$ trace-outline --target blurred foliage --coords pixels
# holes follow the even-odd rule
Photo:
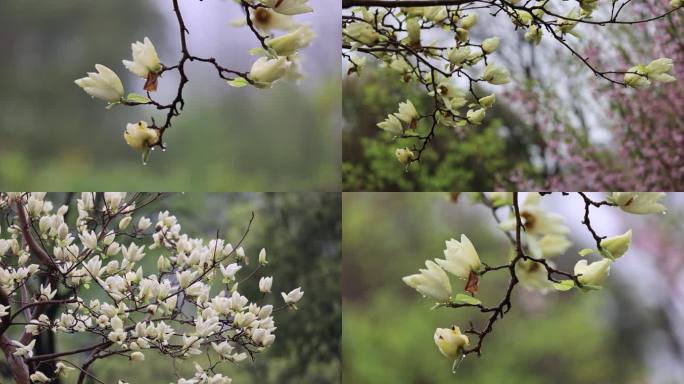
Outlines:
[[[115,1],[66,0],[55,2],[32,0],[7,0],[0,3],[0,107],[0,184],[15,190],[47,189],[56,190],[142,190],[213,191],[338,190],[341,182],[338,169],[340,160],[339,135],[340,84],[335,67],[320,68],[318,77],[303,80],[299,85],[281,84],[269,90],[233,89],[215,77],[214,70],[198,62],[188,65],[191,80],[186,89],[186,108],[165,137],[169,146],[168,153],[153,153],[147,166],[142,165],[141,156],[126,145],[122,137],[126,123],[162,116],[151,108],[116,107],[107,112],[104,102],[90,98],[72,82],[94,68],[95,63],[107,64],[120,75],[128,92],[139,89],[142,82],[123,69],[120,60],[130,58],[130,43],[148,35],[155,42],[163,62],[175,61],[178,51],[177,30],[162,3],[129,0]],[[177,75],[169,72],[160,82],[159,101],[167,101],[176,85]],[[226,20],[238,16],[236,6],[233,14],[226,14]],[[202,3],[194,2],[189,6],[202,7]],[[245,49],[244,56],[251,60]]]
[[[407,170],[397,162],[393,152],[397,147],[413,146],[417,141],[408,139],[394,139],[392,134],[380,130],[375,124],[385,119],[388,113],[396,111],[399,102],[409,99],[415,104],[420,114],[431,109],[432,100],[423,90],[403,84],[394,72],[381,68],[369,67],[363,70],[360,78],[355,75],[343,80],[343,113],[345,124],[343,132],[343,189],[349,191],[366,191],[423,190],[428,191],[451,190],[488,190],[508,185],[507,177],[513,170],[532,171],[531,162],[534,136],[529,134],[528,129],[511,111],[498,105],[488,113],[488,118],[483,125],[467,128],[465,134],[450,132],[444,127],[436,127],[436,135],[422,155],[420,163],[414,163]],[[419,132],[425,134],[429,128],[428,120],[419,124]]]
[[[639,355],[639,345],[624,338],[634,339],[606,320],[612,305],[608,291],[619,290],[609,286],[602,291],[585,294],[578,292],[544,295],[520,289],[513,296],[513,308],[486,339],[481,357],[471,356],[465,359],[455,373],[451,374],[451,363],[440,354],[432,339],[435,328],[456,324],[467,327],[468,320],[480,325],[485,318],[475,311],[443,309],[429,310],[433,303],[403,284],[401,277],[418,271],[426,259],[440,257],[446,239],[465,232],[473,242],[483,260],[491,265],[498,265],[508,257],[508,242],[500,231],[492,229],[492,220],[489,211],[460,197],[458,204],[451,202],[446,194],[344,193],[343,198],[343,353],[343,375],[345,383],[445,383],[449,382],[481,384],[556,383],[643,383],[644,367]],[[480,297],[485,304],[499,301],[506,274],[495,274],[482,281]],[[451,279],[455,290],[462,289],[457,280]]]
[[[256,355],[256,361],[238,364],[224,363],[217,372],[228,373],[236,382],[283,383],[305,383],[326,384],[339,382],[341,321],[340,284],[340,231],[340,193],[294,193],[260,194],[255,193],[205,194],[172,194],[144,209],[155,222],[157,212],[167,209],[177,216],[185,233],[210,239],[220,234],[235,246],[242,237],[253,211],[255,218],[243,245],[253,265],[262,246],[267,249],[269,264],[254,278],[247,280],[240,288],[240,292],[251,298],[259,297],[258,276],[274,276],[273,293],[265,298],[265,302],[278,306],[283,302],[280,293],[301,286],[305,293],[297,311],[285,310],[275,315],[277,341],[267,352]],[[143,363],[133,363],[124,358],[115,357],[99,360],[93,365],[92,372],[110,384],[121,378],[131,383],[165,383],[177,380],[174,369],[178,369],[180,374],[192,375],[194,371],[193,361],[206,366],[208,361],[207,354],[191,359],[174,361],[149,350]],[[59,351],[75,348],[93,342],[93,338],[60,334],[56,344]],[[147,270],[156,268],[156,251],[148,251],[142,267]],[[56,205],[70,196],[64,194],[50,194]],[[223,288],[218,278],[211,292],[216,293]],[[0,368],[0,382],[5,383],[7,373]],[[77,375],[72,374],[71,379],[61,381],[67,384],[74,382]],[[71,361],[83,359],[86,355],[75,355]],[[216,362],[217,356],[212,352],[209,357]]]

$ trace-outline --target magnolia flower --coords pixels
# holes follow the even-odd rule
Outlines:
[[[275,81],[284,76],[287,72],[291,64],[285,57],[280,57],[276,59],[270,59],[266,57],[261,57],[252,65],[249,76],[252,80],[259,83],[260,87],[268,87]]]
[[[490,62],[486,67],[484,72],[482,76],[482,79],[487,82],[494,85],[500,85],[505,84],[509,82],[509,74],[508,70],[502,67],[496,65]]]
[[[11,342],[16,348],[15,352],[13,352],[13,355],[18,356],[24,356],[30,359],[33,355],[33,349],[35,345],[36,340],[32,339],[29,343],[30,344],[25,345],[20,342],[15,340],[11,340]]]
[[[283,56],[288,56],[292,55],[302,48],[307,46],[314,38],[315,34],[312,29],[307,26],[301,26],[293,31],[278,37],[271,39],[267,41],[268,46],[275,50],[278,55]]]
[[[587,260],[579,260],[574,267],[574,274],[578,275],[578,279],[581,284],[592,285],[598,286],[606,279],[609,274],[611,263],[612,265],[612,260],[605,258],[604,259],[588,264]]]
[[[35,383],[47,383],[51,381],[51,379],[46,376],[46,375],[39,371],[36,371],[36,372],[30,375],[30,380]]]
[[[293,30],[298,25],[293,21],[291,16],[279,14],[280,13],[275,12],[269,8],[262,7],[258,7],[251,12],[251,19],[255,27],[260,30],[265,32],[269,32],[274,29],[281,30]],[[235,24],[242,25],[246,25],[246,22],[244,18],[240,18]]]
[[[665,213],[666,209],[665,206],[660,203],[665,196],[665,193],[661,192],[614,192],[609,197],[609,199],[619,206],[623,211],[635,214]]]
[[[162,70],[162,65],[160,61],[156,50],[149,38],[145,37],[143,42],[137,41],[131,45],[133,61],[124,60],[122,61],[124,65],[129,71],[142,78],[147,79],[150,73],[157,73]]]
[[[457,360],[463,355],[463,349],[469,345],[469,339],[466,335],[462,334],[459,327],[454,325],[450,328],[437,328],[434,334],[434,340],[440,352],[446,357],[451,360]]]
[[[539,254],[534,256],[546,258],[557,256],[565,253],[572,244],[568,238],[564,235],[558,234],[546,234],[538,241],[532,236],[527,238],[531,248],[532,248],[531,244],[535,241],[538,246]]]
[[[625,85],[638,89],[647,87],[652,84],[650,80],[653,80],[666,83],[675,81],[677,79],[669,73],[674,68],[673,60],[669,58],[659,58],[646,65],[637,65],[630,68],[624,76]]]
[[[469,29],[475,25],[478,19],[478,15],[476,13],[472,13],[460,19],[460,24],[461,28],[468,29]]]
[[[580,8],[573,8],[567,13],[564,18],[559,18],[557,21],[558,25],[558,29],[563,33],[573,33],[573,30],[576,26],[579,21],[583,18],[580,14]]]
[[[530,192],[520,208],[520,216],[527,235],[541,235],[552,234],[563,235],[568,233],[569,229],[565,224],[565,220],[563,216],[553,213],[547,212],[540,207],[541,195],[536,192]],[[514,216],[500,223],[500,228],[506,231],[514,230],[516,225],[516,220]]]
[[[660,58],[653,61],[645,66],[645,71],[649,78],[660,82],[671,82],[676,81],[676,78],[668,73],[674,68],[673,60],[669,58]]]
[[[539,26],[535,25],[531,26],[530,26],[529,30],[526,32],[524,36],[527,41],[531,42],[536,45],[539,45],[541,41],[543,35],[543,31],[542,30]]]
[[[394,114],[390,114],[384,121],[377,124],[377,127],[384,130],[392,133],[400,136],[403,132],[403,128],[401,122]]]
[[[87,93],[92,96],[112,103],[120,101],[124,95],[124,90],[123,85],[119,77],[110,69],[104,65],[96,64],[95,67],[98,73],[89,72],[87,77],[75,80],[76,85],[80,87]]]
[[[409,99],[404,102],[399,103],[399,109],[396,115],[399,119],[407,123],[408,124],[412,124],[418,117],[418,113],[415,107]]]
[[[273,277],[261,277],[258,284],[260,292],[265,293],[270,293],[271,291],[272,284],[273,280]]]
[[[606,250],[610,252],[610,256],[614,259],[616,259],[624,255],[628,249],[630,245],[632,236],[632,229],[621,235],[611,237],[604,239],[600,242],[601,247]]]
[[[275,335],[271,334],[267,329],[259,328],[253,331],[252,340],[258,345],[265,347],[269,346],[273,343],[275,339]]]
[[[484,119],[486,110],[483,108],[475,110],[471,109],[467,111],[466,118],[470,124],[478,125],[481,124]]]
[[[131,359],[131,361],[139,362],[140,361],[144,361],[145,359],[145,357],[143,353],[138,351],[131,353],[130,357]]]
[[[131,123],[128,124],[124,133],[124,138],[127,144],[132,148],[139,151],[144,151],[156,144],[159,140],[159,131],[148,127],[147,122],[141,121],[137,124]]]
[[[301,289],[301,287],[299,287],[295,289],[286,294],[285,292],[281,292],[281,296],[282,296],[285,303],[289,305],[291,305],[295,304],[299,301],[300,301],[304,294],[304,293]]]
[[[651,85],[651,83],[646,74],[645,67],[642,65],[636,65],[638,66],[631,67],[624,76],[624,81],[627,86],[637,89],[645,88]]]
[[[58,361],[55,366],[56,368],[54,372],[54,373],[58,375],[63,373],[66,375],[70,370],[74,370],[75,368],[63,363],[64,362]]]
[[[495,94],[490,94],[490,95],[483,97],[478,100],[479,103],[482,107],[487,108],[491,107],[495,102],[496,98]]]
[[[266,249],[264,248],[263,247],[260,251],[258,258],[258,261],[261,266],[268,264],[267,257]]]
[[[449,62],[455,66],[459,66],[469,58],[471,53],[469,46],[464,46],[460,47],[451,49],[448,54],[448,58]]]
[[[276,12],[286,15],[293,15],[307,13],[314,10],[305,4],[309,1],[307,0],[258,0],[265,6],[271,8]]]
[[[444,301],[448,300],[451,294],[452,290],[449,279],[445,271],[433,261],[427,260],[425,264],[428,269],[419,269],[420,274],[415,274],[403,277],[402,279],[407,285],[416,290],[424,296],[428,296],[436,299],[440,301]]]
[[[538,291],[545,293],[553,287],[552,282],[548,280],[548,274],[546,269],[542,264],[532,260],[520,260],[515,266],[516,275],[523,286],[529,290]],[[549,262],[552,267],[554,265]]]
[[[498,48],[500,43],[500,39],[497,37],[493,37],[491,38],[485,39],[482,43],[482,49],[484,53],[488,54],[493,52]]]
[[[380,34],[370,25],[364,22],[354,22],[347,25],[344,31],[347,35],[355,41],[359,42],[366,45],[371,46],[375,45],[380,37]]]
[[[406,147],[407,148],[399,148],[395,150],[395,156],[400,163],[404,165],[405,165],[414,160],[417,158],[417,155],[412,151]]]
[[[94,231],[89,231],[91,232],[84,232],[80,234],[79,233],[79,238],[83,244],[87,249],[94,250],[97,248],[97,243],[98,239],[97,236]]]
[[[472,271],[477,271],[482,266],[478,255],[473,245],[466,235],[461,234],[461,243],[454,239],[446,241],[446,248],[443,252],[446,259],[436,259],[437,264],[445,270],[462,279],[467,279]]]

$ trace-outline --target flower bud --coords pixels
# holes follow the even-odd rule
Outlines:
[[[141,121],[136,124],[128,124],[124,133],[124,138],[127,144],[132,148],[139,151],[144,151],[159,141],[159,133],[157,129],[148,128],[147,122]]]
[[[434,340],[441,354],[449,359],[454,361],[460,358],[463,353],[463,349],[469,345],[469,338],[465,335],[461,333],[460,328],[456,326],[452,326],[451,328],[437,328],[434,334]]]
[[[597,286],[602,284],[609,274],[611,263],[612,265],[612,260],[605,258],[604,259],[588,264],[587,260],[579,260],[574,267],[574,271],[575,275],[578,275],[578,279],[580,283],[588,285],[593,285]]]
[[[622,235],[615,236],[604,239],[600,242],[601,247],[606,250],[609,251],[612,258],[616,259],[624,255],[628,249],[631,243],[632,233],[631,229]]]
[[[417,158],[416,154],[412,151],[407,148],[399,148],[395,150],[395,155],[397,159],[401,164],[405,165],[414,160]]]
[[[482,42],[482,48],[484,52],[484,53],[488,54],[494,52],[498,47],[500,43],[500,39],[497,37],[494,37],[486,39]]]
[[[98,72],[96,73],[89,72],[87,77],[75,80],[75,83],[87,93],[92,96],[112,103],[120,101],[124,94],[124,89],[121,81],[114,71],[103,65],[96,64],[95,67]]]

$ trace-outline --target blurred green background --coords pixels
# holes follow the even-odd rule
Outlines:
[[[340,193],[267,193],[199,194],[171,194],[142,210],[155,222],[158,211],[168,210],[177,216],[184,232],[196,237],[214,238],[217,232],[235,246],[243,235],[252,212],[256,215],[251,229],[243,243],[247,256],[255,261],[261,247],[267,248],[269,263],[257,276],[241,284],[241,293],[251,298],[258,297],[258,276],[274,276],[273,292],[264,301],[276,304],[283,301],[279,293],[301,286],[305,294],[296,311],[283,311],[275,315],[277,340],[272,348],[261,354],[257,354],[254,362],[246,361],[238,365],[224,362],[218,372],[227,373],[235,383],[303,383],[326,384],[339,382],[341,321],[340,280],[341,265],[340,250],[341,225],[340,218]],[[177,382],[172,361],[153,352],[147,352],[144,363],[132,363],[128,359],[115,357],[99,360],[93,365],[92,373],[109,384],[121,379],[132,384]],[[93,343],[93,338],[59,334],[55,344],[58,352]],[[189,377],[194,373],[193,358],[175,362],[180,374]],[[148,250],[142,266],[146,270],[156,270],[156,252]],[[57,207],[65,200],[75,205],[75,198],[66,194],[48,194]],[[0,383],[10,383],[9,373],[1,358],[0,371]],[[206,367],[207,355],[200,355],[195,360]],[[61,383],[73,383],[78,375],[72,372],[69,378]],[[76,355],[73,360],[84,359],[86,355]],[[218,292],[218,286],[212,292]]]
[[[426,260],[441,257],[445,240],[465,234],[471,239],[483,261],[497,266],[507,260],[510,244],[494,222],[488,209],[471,203],[464,193],[455,204],[446,193],[348,193],[343,193],[343,377],[345,383],[461,383],[482,384],[591,383],[614,384],[633,383],[672,384],[684,382],[684,359],[681,355],[684,294],[681,278],[684,272],[681,233],[684,229],[681,194],[668,200],[668,215],[664,217],[631,216],[619,211],[614,215],[605,208],[595,213],[592,222],[601,233],[615,234],[630,228],[635,229],[632,250],[615,264],[604,290],[587,293],[576,292],[542,294],[519,288],[514,293],[512,310],[496,324],[493,333],[486,338],[480,359],[472,354],[464,360],[454,375],[451,371],[451,363],[440,354],[433,340],[434,328],[456,324],[466,328],[470,321],[481,327],[485,318],[470,309],[430,309],[435,302],[424,298],[401,281],[401,277],[418,272]],[[591,238],[579,224],[583,212],[578,197],[562,198],[556,194],[544,198],[544,208],[565,214],[572,229],[574,247],[555,261],[563,270],[572,270],[578,249],[589,247]],[[479,297],[486,305],[498,303],[507,282],[505,273],[492,273],[481,281]],[[454,291],[463,290],[464,283],[451,278]]]
[[[396,110],[398,103],[410,99],[419,111],[429,111],[434,101],[421,88],[403,83],[396,72],[373,64],[369,58],[368,67],[363,69],[360,75],[354,74],[343,79],[343,111],[344,121],[342,141],[343,145],[343,189],[347,191],[480,191],[511,185],[507,178],[513,172],[532,171],[534,148],[539,138],[517,115],[503,104],[496,104],[483,125],[468,129],[467,135],[460,135],[443,126],[436,128],[436,137],[423,152],[420,163],[413,163],[408,170],[397,162],[394,152],[396,148],[413,147],[416,141],[411,139],[394,139],[393,134],[380,130],[375,124],[384,120],[389,112]],[[419,132],[425,134],[429,128],[429,119],[418,125]]]
[[[0,4],[0,136],[0,184],[15,190],[45,189],[60,190],[271,191],[339,190],[340,148],[339,144],[340,88],[338,49],[328,43],[339,38],[338,13],[325,8],[326,0],[312,0],[312,6],[318,11],[295,19],[311,26],[319,37],[302,53],[302,66],[306,76],[299,84],[281,83],[269,90],[230,87],[216,76],[213,67],[198,63],[188,64],[190,80],[186,88],[186,108],[165,136],[169,149],[166,153],[154,152],[145,167],[140,155],[128,147],[122,137],[126,123],[163,116],[149,107],[121,107],[105,110],[105,102],[92,99],[73,83],[99,63],[109,66],[121,77],[127,92],[141,92],[143,82],[125,70],[120,60],[131,58],[130,43],[148,36],[154,41],[163,63],[173,65],[179,60],[179,38],[170,0],[103,0],[95,2],[84,0],[43,1],[37,0],[3,0]],[[230,22],[241,17],[240,7],[229,1],[181,2],[190,33],[189,42],[191,53],[204,57],[217,57],[223,65],[240,70],[248,70],[255,59],[247,52],[259,43],[243,28],[234,28]],[[156,98],[164,103],[171,99],[177,85],[177,73],[170,73],[162,78]]]

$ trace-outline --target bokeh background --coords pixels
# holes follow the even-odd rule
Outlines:
[[[255,216],[251,229],[243,243],[247,256],[254,260],[263,246],[268,250],[269,263],[263,273],[274,276],[273,294],[265,300],[274,304],[281,300],[280,292],[300,286],[306,292],[296,311],[284,311],[276,315],[277,338],[272,348],[256,356],[253,362],[247,360],[238,365],[227,363],[222,365],[222,371],[232,377],[235,383],[313,383],[318,384],[339,383],[341,318],[340,283],[341,262],[340,258],[341,216],[340,193],[289,193],[267,194],[260,193],[208,194],[189,193],[185,194],[171,194],[141,210],[154,220],[159,211],[168,210],[176,215],[185,232],[194,237],[214,238],[217,232],[235,245],[243,235],[253,211]],[[111,358],[100,360],[92,366],[92,374],[108,383],[115,383],[120,379],[133,383],[168,383],[177,381],[172,361],[155,353],[146,353],[144,363],[132,363],[126,358]],[[63,351],[94,343],[92,339],[85,340],[78,335],[59,335],[56,341],[57,351]],[[252,298],[259,296],[258,277],[241,283],[241,293]],[[175,367],[186,377],[194,375],[193,359],[177,361]],[[73,195],[60,193],[47,195],[57,206],[64,202],[76,203]],[[156,256],[154,251],[148,251],[143,263],[143,269],[156,269]],[[4,359],[0,359],[0,383],[12,382]],[[62,384],[74,383],[77,375],[72,372],[69,379],[61,380]],[[206,366],[207,355],[199,355],[197,361]],[[85,359],[87,355],[75,355],[73,359]],[[213,292],[218,292],[219,288],[215,286]]]
[[[302,53],[302,66],[306,77],[298,83],[281,83],[269,90],[233,89],[217,77],[213,67],[198,63],[187,65],[190,82],[186,87],[186,108],[165,137],[169,150],[165,153],[153,152],[149,164],[143,167],[139,154],[129,148],[122,138],[126,123],[162,116],[150,107],[116,107],[107,112],[104,102],[92,99],[72,82],[101,63],[119,73],[127,91],[141,93],[143,81],[127,71],[120,60],[130,58],[130,44],[147,36],[155,43],[162,62],[171,65],[178,62],[180,49],[177,23],[169,0],[67,0],[61,1],[8,0],[0,2],[0,135],[0,184],[16,189],[91,190],[250,191],[339,190],[340,145],[339,7],[329,7],[330,0],[310,0],[316,12],[296,17],[297,21],[311,25],[318,37]],[[181,7],[190,31],[189,48],[192,54],[202,57],[215,57],[225,66],[247,71],[255,59],[247,52],[259,44],[246,27],[236,28],[230,23],[242,16],[239,6],[229,0],[181,1]],[[177,87],[177,73],[168,73],[160,82],[159,101],[171,100]]]
[[[445,240],[465,234],[471,239],[483,261],[495,266],[507,260],[510,244],[495,224],[488,209],[472,203],[466,194],[461,194],[456,204],[445,193],[343,193],[343,377],[345,383],[409,383],[534,384],[538,383],[673,384],[684,383],[684,262],[682,232],[684,228],[684,194],[670,194],[666,199],[667,215],[633,216],[611,207],[592,210],[591,222],[600,234],[615,235],[633,228],[632,248],[613,267],[603,290],[585,293],[575,290],[563,293],[551,292],[545,295],[520,288],[514,292],[512,309],[485,340],[482,357],[468,356],[455,373],[451,374],[451,363],[440,354],[432,339],[435,328],[457,324],[465,326],[471,321],[482,325],[480,314],[467,309],[430,309],[434,302],[421,296],[402,282],[400,277],[418,272],[426,259],[441,258]],[[584,207],[579,196],[564,197],[555,194],[543,198],[542,206],[565,216],[572,233],[573,247],[554,261],[563,269],[570,270],[578,259],[577,250],[591,246],[592,239],[580,222]],[[480,297],[484,303],[497,303],[507,282],[505,274],[492,273],[482,280]],[[452,278],[454,290],[460,289],[456,279]]]

